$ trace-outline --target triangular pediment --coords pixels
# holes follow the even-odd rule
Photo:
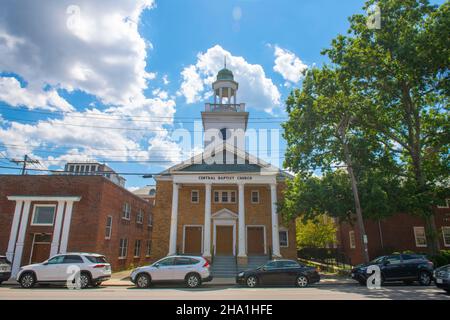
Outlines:
[[[230,210],[225,208],[223,209],[222,209],[211,215],[212,219],[229,220],[234,220],[238,219],[238,215]]]

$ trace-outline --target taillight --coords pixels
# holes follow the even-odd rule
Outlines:
[[[203,266],[205,268],[210,266],[210,265],[209,261],[205,259],[205,262]]]
[[[104,264],[96,264],[98,265],[94,265],[93,268],[103,268],[107,266]]]

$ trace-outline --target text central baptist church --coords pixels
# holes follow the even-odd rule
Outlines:
[[[245,110],[245,104],[236,104],[236,97],[238,86],[231,71],[225,68],[217,74],[217,80],[213,83],[214,103],[206,103],[202,117],[205,133],[204,152],[166,170],[154,177],[156,181],[156,199],[154,213],[152,255],[155,259],[170,254],[194,254],[213,259],[213,264],[221,259],[230,261],[242,266],[277,257],[296,258],[296,247],[295,226],[293,222],[286,224],[278,213],[276,204],[281,197],[287,174],[246,152],[244,144],[235,141],[244,141],[249,114]]]

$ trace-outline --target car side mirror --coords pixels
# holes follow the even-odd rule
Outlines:
[[[154,266],[155,268],[159,268],[160,265],[159,264],[155,264]]]

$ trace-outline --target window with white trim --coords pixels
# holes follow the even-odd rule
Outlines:
[[[426,237],[425,228],[423,227],[413,227],[416,246],[417,247],[427,247],[427,241]]]
[[[255,204],[259,203],[259,192],[258,190],[254,190],[252,191],[251,192],[251,203]]]
[[[191,193],[191,203],[199,203],[199,191],[197,190],[192,190]]]
[[[280,247],[288,247],[288,231],[286,230],[280,230],[279,233],[279,243]]]
[[[35,205],[34,208],[33,216],[32,221],[32,225],[40,225],[49,226],[53,225],[54,221],[55,211],[55,206],[53,205]]]
[[[143,219],[144,219],[143,215],[144,217],[143,211],[144,210],[140,209],[139,210],[136,217],[136,223],[139,224],[143,224]]]
[[[141,253],[141,240],[135,240],[134,255],[135,259],[136,258],[140,257]]]
[[[450,226],[443,226],[442,228],[442,232],[443,236],[444,246],[449,247],[450,247]]]
[[[129,203],[124,203],[123,208],[122,214],[122,218],[126,220],[130,220],[131,212],[131,207]]]
[[[356,244],[355,233],[354,231],[349,231],[349,245],[351,249],[355,249],[356,248]]]
[[[112,227],[113,217],[110,215],[109,214],[106,218],[106,224],[105,235],[105,239],[110,239],[111,237],[112,231]]]
[[[214,202],[217,203],[236,203],[236,191],[214,191]]]
[[[127,254],[128,240],[127,238],[121,238],[119,244],[119,258],[123,259],[126,258]]]
[[[151,239],[148,239],[146,242],[146,255],[147,257],[151,255]]]

